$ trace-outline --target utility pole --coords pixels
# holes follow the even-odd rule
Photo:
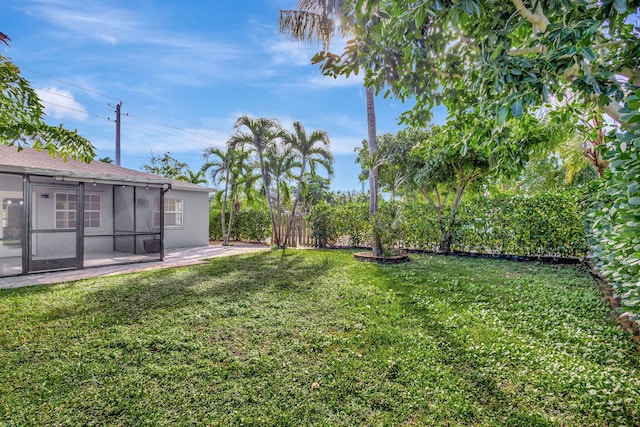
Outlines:
[[[116,125],[116,142],[115,157],[116,165],[119,166],[121,165],[121,159],[120,138],[121,116],[121,112],[122,100],[116,106],[116,111],[115,109],[116,117],[115,121]]]

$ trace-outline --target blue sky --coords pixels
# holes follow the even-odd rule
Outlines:
[[[332,190],[361,190],[357,177],[359,170],[353,150],[367,136],[364,91],[361,78],[337,79],[323,76],[309,61],[319,46],[294,43],[279,34],[277,28],[278,10],[295,7],[296,0],[189,1],[149,0],[74,1],[70,0],[18,0],[0,2],[0,30],[12,38],[10,47],[0,46],[0,54],[9,57],[38,91],[46,110],[48,123],[76,129],[96,146],[98,157],[115,157],[115,105],[122,100],[122,166],[139,170],[152,155],[168,152],[197,171],[204,162],[202,152],[209,145],[223,146],[233,131],[233,122],[242,114],[277,119],[289,130],[293,121],[300,121],[308,131],[322,129],[328,132],[336,162]],[[378,133],[394,132],[400,129],[396,118],[411,105],[379,97],[376,104]],[[340,50],[341,42],[336,41],[333,50]],[[441,122],[444,115],[435,113]]]

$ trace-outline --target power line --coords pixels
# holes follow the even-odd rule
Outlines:
[[[73,96],[70,96],[55,92],[44,89],[37,89],[37,91],[45,92],[56,96],[72,100],[78,102]],[[83,102],[83,105],[84,104],[96,107],[109,109],[111,108],[107,105],[103,105],[87,102]],[[48,102],[46,101],[41,99],[42,102]]]
[[[208,147],[215,146],[220,148],[224,148],[224,145],[218,145],[212,144],[205,142],[183,137],[178,135],[168,133],[158,130],[142,126],[127,122],[123,122],[123,124],[129,126],[149,131],[154,132],[167,136],[171,136],[180,139],[197,143]]]
[[[166,113],[138,104],[122,100],[123,103],[143,109],[159,115],[163,116],[188,123],[194,124],[205,129],[209,129],[227,136],[231,136],[233,134],[210,127],[204,126],[200,123],[187,119],[182,118]],[[110,99],[118,101],[121,101],[120,99],[85,87],[80,86],[70,82],[63,80],[26,68],[21,68],[23,70],[60,83],[91,93]],[[60,96],[64,95],[56,94]]]
[[[188,133],[205,138],[211,138],[211,136],[206,135],[191,131],[187,129],[181,128],[156,121],[138,116],[130,114],[127,114],[127,117],[135,118],[149,123],[157,124],[157,125]]]
[[[219,145],[200,141],[182,136],[169,133],[159,130],[146,127],[123,121],[123,124],[129,126],[139,128],[144,130],[161,134],[167,136],[173,137],[181,140],[194,142],[208,147],[213,146],[221,148],[224,148],[225,144]],[[43,103],[65,109],[73,111],[108,120],[112,120],[109,117],[87,112],[86,110],[82,110],[59,104],[44,100],[42,100]],[[194,134],[211,139],[211,137],[209,137],[195,133]],[[183,131],[188,132],[188,131],[178,128],[174,128],[174,129]]]
[[[82,110],[63,105],[54,103],[50,101],[46,100],[40,100],[42,103],[58,107],[77,112],[89,115],[94,116],[97,118],[103,118],[108,120],[108,117],[99,115],[94,113],[90,113],[85,110]]]
[[[23,70],[52,80],[74,87],[82,90],[88,92],[107,98],[115,100],[119,100],[118,99],[94,90],[77,85],[63,80],[46,75],[26,68],[20,68]]]

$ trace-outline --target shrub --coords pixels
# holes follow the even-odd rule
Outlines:
[[[607,173],[605,179],[600,181],[594,195],[588,221],[592,256],[597,268],[621,297],[621,311],[628,313],[631,320],[640,321],[640,184],[638,180],[640,173],[640,90],[627,97],[627,108],[622,110],[631,126],[626,132],[617,135],[615,143],[605,156],[610,162],[611,168]]]
[[[235,211],[234,214],[231,235],[231,240],[238,240],[256,242],[261,242],[270,236],[271,229],[269,213],[264,210],[251,208]],[[222,239],[221,219],[221,210],[213,208],[209,210],[210,238],[219,240]],[[227,212],[225,220],[228,227],[229,215]]]
[[[312,207],[310,212],[306,219],[310,232],[311,237],[315,240],[315,247],[325,247],[333,245],[338,237],[337,232],[337,225],[334,216],[336,209],[325,203],[321,203]]]
[[[560,256],[585,257],[587,247],[584,229],[583,208],[583,190],[573,190],[558,194],[543,194],[531,197],[505,195],[492,198],[479,198],[468,200],[461,205],[453,227],[452,249],[485,253],[538,256]],[[436,213],[433,207],[426,203],[411,202],[407,203],[383,202],[380,206],[377,218],[384,249],[395,248],[400,241],[408,248],[426,250],[438,250],[441,234]],[[368,203],[349,203],[334,207],[324,206],[313,213],[310,225],[312,234],[317,238],[322,237],[327,242],[338,242],[354,246],[368,244],[372,227],[375,222],[368,219]],[[448,216],[449,212],[442,212]]]

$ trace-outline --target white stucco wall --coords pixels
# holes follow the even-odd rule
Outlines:
[[[208,211],[208,204],[209,200],[207,192],[201,192],[178,190],[172,190],[166,193],[165,197],[180,199],[184,199],[184,211],[183,226],[179,227],[165,226],[165,249],[188,247],[204,246],[208,245],[209,230]]]

